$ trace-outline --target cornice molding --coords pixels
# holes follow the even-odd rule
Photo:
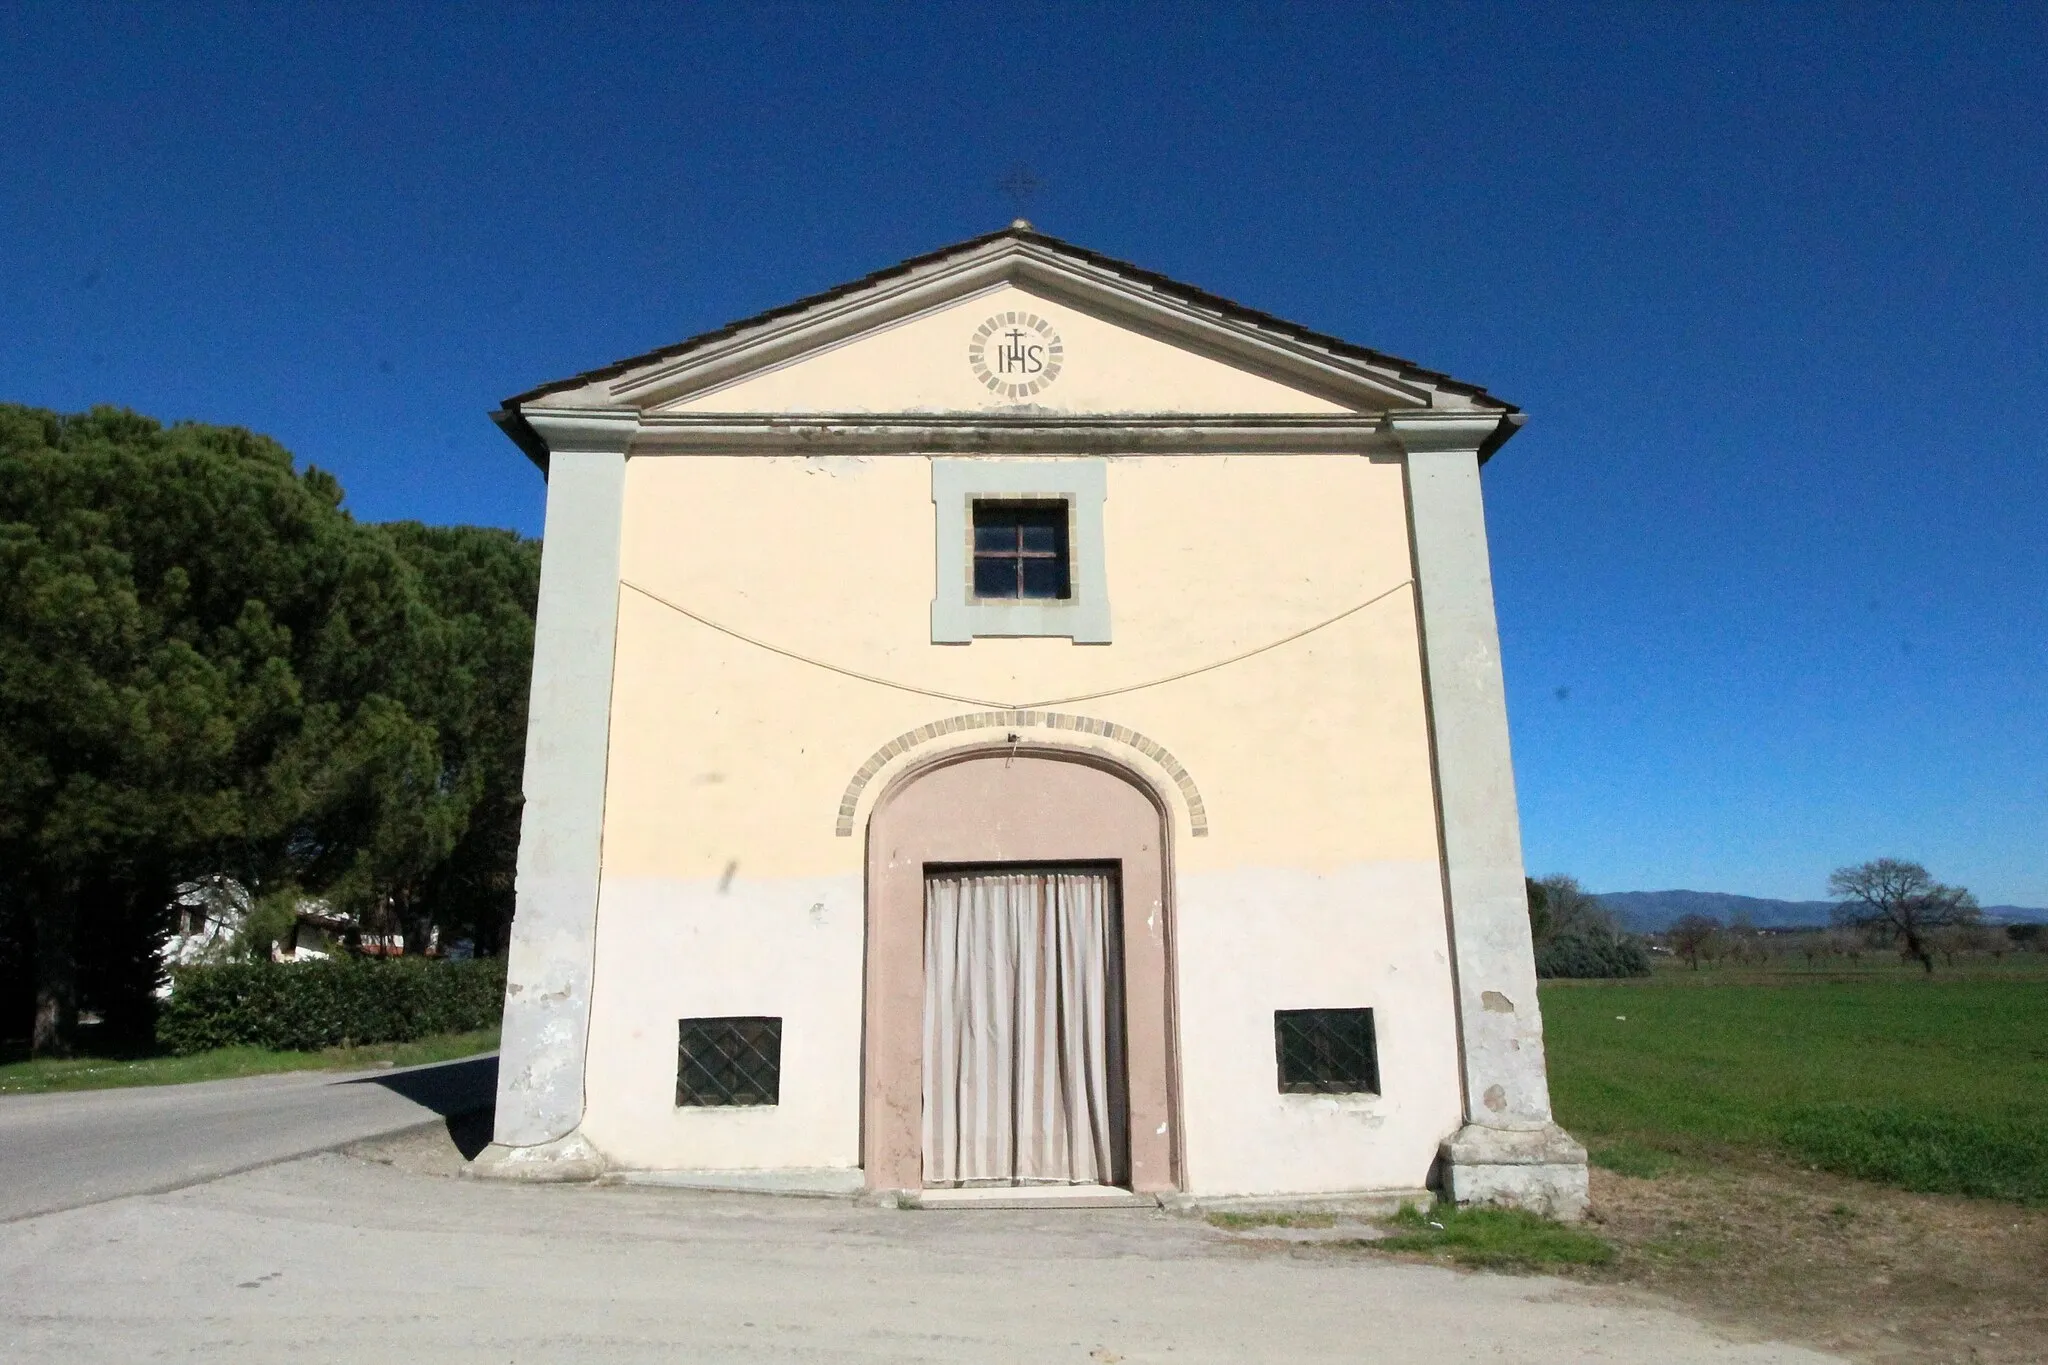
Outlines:
[[[1382,414],[1350,416],[1237,415],[879,414],[756,415],[691,413],[647,416],[631,446],[632,455],[846,453],[913,455],[940,454],[1356,454],[1398,456],[1403,452]],[[1484,424],[1489,431],[1499,420],[1492,416]]]
[[[640,414],[636,411],[604,409],[525,407],[519,413],[550,452],[603,453],[624,454],[632,443],[640,424]]]
[[[1387,430],[1405,455],[1474,452],[1483,458],[1521,426],[1520,413],[1505,419],[1498,413],[1431,413],[1423,414],[1389,414],[1386,423]]]
[[[1520,425],[1519,414],[1415,412],[1347,415],[960,413],[830,413],[795,415],[728,413],[643,414],[632,409],[528,406],[507,415],[531,432],[536,460],[551,452],[576,451],[644,456],[707,454],[781,455],[815,453],[894,455],[1349,454],[1398,458],[1414,454],[1477,452],[1482,461]]]

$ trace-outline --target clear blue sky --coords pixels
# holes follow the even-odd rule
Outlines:
[[[1490,387],[1532,415],[1486,476],[1528,861],[1606,890],[1684,887],[1813,899],[1834,865],[1881,855],[1912,856],[1991,901],[2048,906],[2048,9],[2035,5],[1226,6],[982,4],[940,9],[293,5],[226,10],[21,3],[0,14],[0,397],[73,411],[97,402],[261,429],[342,478],[358,516],[541,527],[542,481],[485,417],[505,394],[686,335],[1001,224],[1014,212],[997,183],[1021,166],[1042,182],[1026,211],[1046,231]]]

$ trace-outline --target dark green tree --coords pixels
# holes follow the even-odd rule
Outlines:
[[[1551,875],[1539,881],[1524,879],[1537,972],[1543,978],[1592,978],[1648,975],[1651,970],[1647,951],[1639,937],[1622,932],[1611,914],[1571,876]]]
[[[83,994],[119,1029],[144,1033],[171,888],[184,879],[220,871],[254,886],[296,885],[422,940],[437,915],[482,928],[507,912],[523,737],[523,690],[530,647],[534,546],[504,532],[359,525],[342,510],[339,485],[317,468],[299,472],[277,443],[238,429],[159,423],[109,408],[74,417],[0,405],[0,982],[33,980],[33,1043],[38,1052],[68,1049]],[[471,894],[437,911],[436,880]]]
[[[450,685],[438,689],[444,709],[435,716],[449,768],[476,792],[465,828],[448,854],[433,869],[419,897],[447,938],[467,938],[487,953],[503,952],[509,936],[520,823],[527,705],[540,560],[540,544],[507,531],[474,527],[430,527],[402,521],[384,526],[403,556],[418,570],[426,597],[451,630]]]

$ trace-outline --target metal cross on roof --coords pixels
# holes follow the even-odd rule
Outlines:
[[[1029,167],[1020,164],[1011,168],[998,183],[997,188],[1009,199],[1020,216],[1042,184]]]

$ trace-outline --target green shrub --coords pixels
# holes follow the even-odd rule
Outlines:
[[[2012,1117],[1917,1112],[1895,1107],[1832,1105],[1803,1108],[1787,1116],[1781,1138],[1792,1152],[1815,1166],[1861,1179],[1891,1183],[1914,1191],[1958,1194],[2036,1204],[2048,1203],[2048,1137],[2037,1125]]]
[[[354,959],[292,964],[257,962],[188,967],[174,972],[174,994],[163,1004],[157,1020],[158,1042],[180,1056],[240,1044],[279,1050],[312,1051],[335,1046],[407,1041],[431,1035],[497,1027],[502,1015],[506,968],[502,958],[452,962],[404,958],[394,960]]]
[[[1541,978],[1609,978],[1650,976],[1652,969],[1649,955],[1641,939],[1631,935],[1610,933],[1595,927],[1582,932],[1562,933],[1536,946],[1537,975]]]

